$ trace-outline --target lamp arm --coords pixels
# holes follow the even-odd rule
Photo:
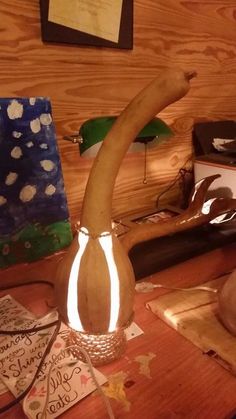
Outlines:
[[[203,210],[206,193],[210,185],[216,178],[221,177],[217,173],[216,175],[210,176],[198,182],[195,186],[189,206],[184,212],[179,215],[169,219],[160,221],[156,224],[150,224],[138,225],[134,227],[121,238],[122,243],[127,253],[138,243],[183,231],[208,223],[223,214],[235,209],[236,211],[236,199],[220,198],[214,200],[210,203],[208,212]]]
[[[197,74],[194,72],[185,72],[179,69],[166,69],[147,86],[133,99],[119,116],[106,136],[100,149],[95,159],[88,179],[83,202],[81,216],[81,227],[85,227],[92,235],[97,236],[103,232],[111,230],[111,218],[112,196],[116,177],[118,173],[121,162],[128,148],[143,127],[158,113],[167,106],[186,95],[190,87],[189,81]]]

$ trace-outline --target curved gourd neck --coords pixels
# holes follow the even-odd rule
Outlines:
[[[111,221],[112,197],[115,181],[122,161],[130,145],[144,126],[159,112],[168,105],[184,96],[189,89],[189,80],[193,77],[192,73],[185,73],[180,69],[170,70],[168,69],[162,73],[138,94],[129,104],[120,115],[105,138],[101,147],[96,157],[89,176],[84,197],[81,218],[81,226],[86,227],[91,234],[97,235],[107,231],[111,231]]]

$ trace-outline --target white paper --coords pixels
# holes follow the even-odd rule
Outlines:
[[[0,298],[0,329],[4,330],[15,329],[19,325],[20,319],[32,319],[35,317],[28,310],[16,301],[9,295]],[[2,351],[7,352],[7,347],[3,344],[9,341],[9,336],[4,335],[0,335],[0,357],[2,352]],[[1,395],[9,391],[8,388],[0,378],[0,395]]]
[[[4,394],[4,393],[8,392],[8,389],[2,380],[0,380],[0,395]]]
[[[23,405],[24,411],[27,417],[31,419],[41,419],[41,415],[44,407],[47,391],[47,379],[49,370],[59,353],[60,355],[52,371],[49,383],[49,387],[50,395],[47,407],[47,418],[56,418],[80,400],[95,390],[96,386],[92,379],[88,366],[80,361],[75,362],[72,355],[68,357],[68,351],[65,349],[68,344],[68,336],[71,330],[63,323],[50,352],[47,356],[36,381],[31,390],[24,400]],[[41,331],[9,336],[10,335],[0,337],[0,377],[15,397],[19,396],[28,386],[31,382],[48,344],[55,328],[54,326]],[[54,311],[39,319],[35,319],[33,315],[10,296],[9,295],[0,299],[0,329],[6,329],[17,330],[35,327],[36,325],[49,324],[57,319],[57,312]],[[143,333],[143,331],[133,322],[126,330],[127,341]],[[100,385],[104,384],[107,380],[106,377],[94,368],[93,370]]]
[[[47,411],[47,417],[56,418],[84,397],[96,389],[87,366],[79,361],[68,364],[67,363],[71,358],[65,350],[67,343],[67,337],[71,330],[62,324],[59,334],[44,362],[42,367],[38,374],[38,378],[30,392],[25,399],[23,404],[25,413],[28,417],[33,419],[40,418],[45,403],[47,384],[47,377],[49,370],[57,355],[61,352],[59,359],[56,365],[58,368],[53,369],[50,381],[50,396]],[[28,386],[31,382],[48,344],[55,328],[54,326],[41,331],[2,337],[0,344],[0,376],[5,384],[15,397],[19,396]],[[0,312],[2,316],[0,320],[1,329],[7,329],[18,330],[37,326],[50,323],[57,319],[57,313],[53,312],[40,319],[36,319],[25,309],[13,299],[9,296],[0,299]],[[95,369],[94,370],[95,376],[100,384],[104,384],[107,380],[105,376]]]
[[[235,141],[234,139],[226,139],[218,138],[214,138],[212,144],[215,149],[219,151],[224,151],[226,150],[224,146],[224,145]]]
[[[144,333],[142,329],[134,322],[132,322],[132,323],[125,331],[126,336],[127,340],[130,340]]]
[[[96,386],[92,379],[88,366],[80,361],[74,362],[68,362],[74,359],[72,355],[68,357],[68,351],[65,350],[67,335],[69,331],[67,327],[63,325],[55,343],[44,365],[43,370],[44,373],[40,375],[35,385],[24,400],[23,407],[24,411],[28,418],[33,419],[40,419],[44,408],[47,391],[47,377],[49,369],[58,354],[60,353],[59,359],[56,363],[55,367],[52,371],[49,383],[49,399],[47,407],[47,418],[56,418],[80,400],[95,390]],[[96,378],[100,385],[104,384],[107,380],[105,376],[93,367]]]
[[[114,42],[118,43],[119,37],[120,26],[122,6],[123,0],[72,0],[68,1],[62,0],[50,0],[49,5],[48,20],[55,23],[77,30]]]

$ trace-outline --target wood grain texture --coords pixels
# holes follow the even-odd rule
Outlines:
[[[172,182],[181,167],[192,152],[191,131],[194,121],[227,119],[235,118],[236,100],[235,90],[236,80],[236,32],[235,27],[236,13],[234,0],[183,1],[177,0],[134,0],[134,49],[129,51],[75,45],[43,44],[41,38],[39,4],[38,0],[2,0],[0,4],[0,74],[1,96],[47,96],[51,98],[55,123],[72,223],[79,218],[84,191],[89,172],[92,162],[79,156],[77,146],[69,144],[62,139],[63,135],[76,132],[84,120],[97,116],[119,114],[132,97],[154,77],[159,70],[167,66],[179,66],[185,69],[196,69],[199,77],[192,82],[192,88],[187,97],[165,109],[160,115],[165,121],[173,126],[176,134],[169,144],[163,145],[148,154],[148,185],[143,185],[144,154],[128,156],[124,159],[118,176],[114,193],[113,212],[115,217],[137,210],[155,206],[156,196]],[[180,195],[178,184],[162,198],[162,203],[176,200]]]
[[[162,289],[155,289],[152,293],[142,294],[136,293],[135,302],[135,321],[143,330],[144,334],[128,342],[127,350],[121,359],[99,369],[104,374],[108,376],[123,372],[127,375],[124,388],[126,398],[130,403],[130,410],[126,411],[122,403],[114,399],[110,399],[115,418],[130,419],[223,419],[232,418],[235,413],[235,402],[236,382],[235,377],[206,355],[193,344],[168,326],[150,311],[145,308],[147,302],[169,291]],[[171,286],[193,286],[215,278],[236,267],[235,257],[236,245],[223,248],[198,257],[158,273],[150,278],[153,283],[161,283]],[[20,287],[10,290],[11,295],[30,310],[39,315],[45,315],[55,303],[53,292],[46,285],[39,284],[26,287]],[[97,392],[85,398],[62,415],[62,419],[107,419],[108,416],[103,403]],[[151,354],[155,355],[150,364],[150,378],[140,373],[140,364],[135,357]],[[20,403],[17,406],[3,414],[4,419],[25,419]],[[51,268],[45,260],[37,263],[36,271],[44,271],[45,275],[50,274]],[[19,280],[23,274],[16,266],[11,274]],[[8,394],[1,397],[1,407],[12,397]]]

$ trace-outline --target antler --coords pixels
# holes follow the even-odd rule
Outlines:
[[[161,221],[153,225],[148,224],[135,226],[120,239],[127,252],[135,245],[141,242],[179,232],[205,224],[234,209],[236,210],[236,199],[218,198],[205,202],[206,193],[209,187],[214,180],[221,176],[217,174],[203,179],[196,184],[191,197],[191,201],[189,207],[184,212],[179,215],[169,219]]]

